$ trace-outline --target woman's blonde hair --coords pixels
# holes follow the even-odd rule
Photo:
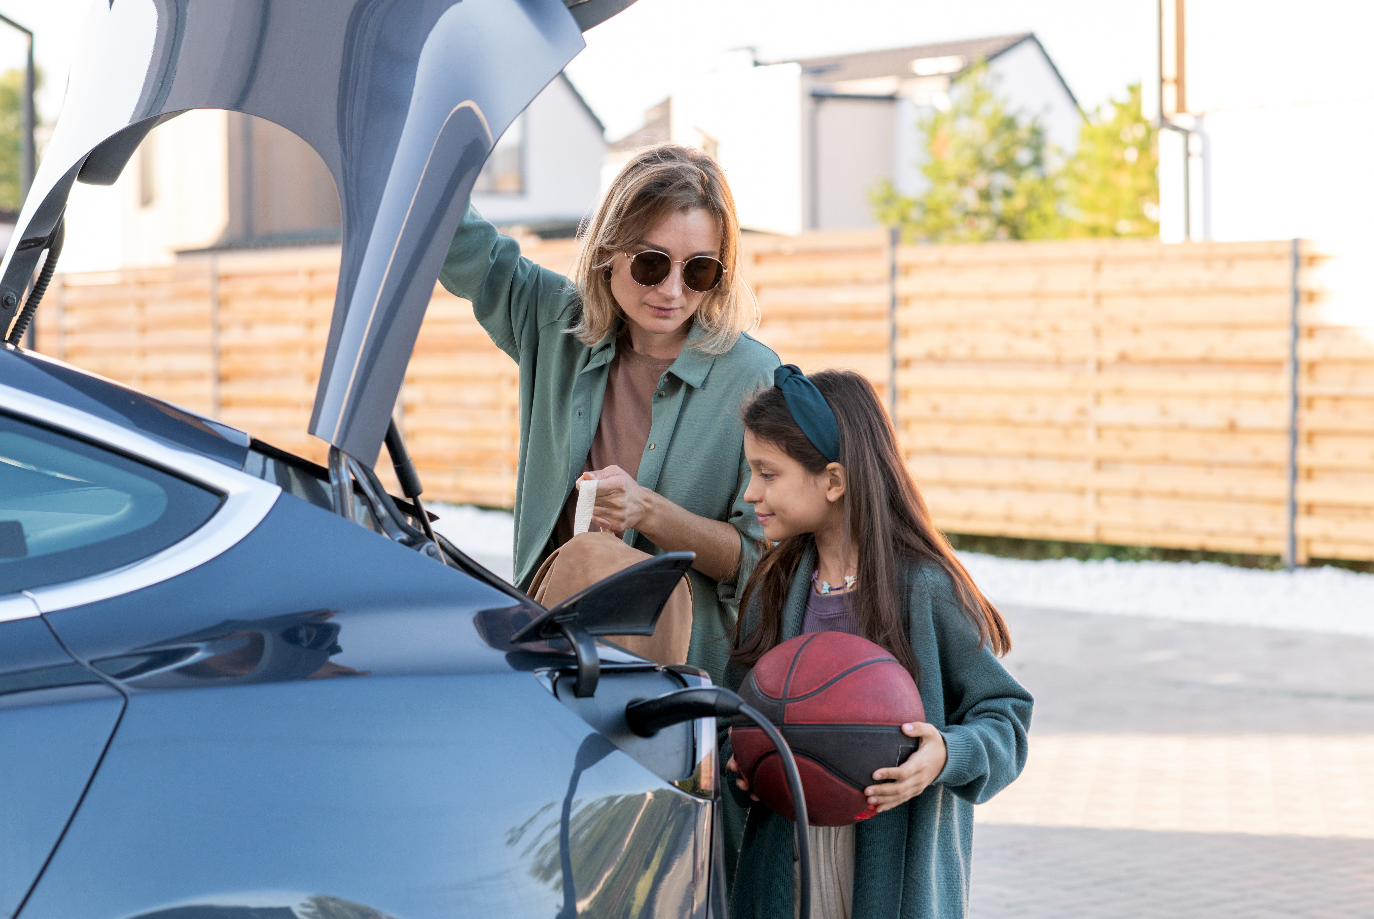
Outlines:
[[[760,312],[751,290],[740,275],[739,230],[733,197],[720,167],[713,158],[698,149],[668,142],[641,150],[620,170],[593,217],[584,229],[570,275],[583,302],[580,321],[568,331],[590,346],[600,341],[623,315],[612,294],[608,271],[614,257],[642,240],[655,226],[673,213],[701,209],[712,215],[721,233],[719,258],[727,271],[719,286],[706,294],[693,318],[706,332],[696,348],[715,355],[731,349],[741,333],[757,324]]]

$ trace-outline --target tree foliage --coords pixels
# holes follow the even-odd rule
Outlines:
[[[1110,103],[1083,122],[1076,153],[1067,160],[1048,143],[1038,117],[1018,115],[998,89],[996,77],[982,61],[958,77],[951,86],[948,107],[921,116],[917,126],[925,140],[924,158],[918,166],[929,187],[916,196],[901,195],[890,180],[881,180],[870,192],[870,205],[881,224],[899,227],[907,241],[950,242],[1076,237],[1155,236],[1158,231],[1157,130],[1142,116],[1140,83],[1129,86],[1125,101]]]
[[[890,180],[882,180],[869,194],[877,218],[886,225],[900,227],[906,239],[936,242],[969,242],[1002,239],[1036,239],[1063,236],[1063,219],[1059,212],[1060,193],[1051,150],[1037,116],[1025,120],[1009,109],[1007,100],[997,90],[997,78],[981,61],[955,80],[949,92],[949,107],[933,110],[919,119],[918,126],[926,140],[926,155],[919,168],[930,187],[918,196],[901,195]]]
[[[23,124],[23,96],[25,76],[23,69],[13,69],[0,74],[0,210],[17,211],[22,203],[22,144],[24,135]]]
[[[1065,169],[1066,206],[1069,235],[1079,237],[1156,236],[1158,232],[1157,130],[1142,114],[1141,83],[1129,85],[1125,101],[1109,103],[1082,125],[1077,152]]]

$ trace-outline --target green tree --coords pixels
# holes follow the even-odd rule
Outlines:
[[[935,110],[919,119],[918,126],[925,138],[926,154],[920,168],[930,187],[915,198],[900,194],[890,180],[881,180],[868,194],[876,218],[885,225],[901,227],[905,239],[938,242],[970,242],[1003,239],[1043,239],[1063,236],[1064,222],[1059,210],[1061,194],[1053,161],[1055,156],[1037,117],[1023,118],[1009,108],[1008,100],[998,92],[997,78],[981,61],[952,82],[948,109]]]
[[[1082,124],[1077,151],[1065,170],[1066,210],[1070,219],[1068,235],[1078,237],[1156,236],[1158,232],[1158,193],[1156,128],[1142,114],[1140,83],[1128,86],[1126,101],[1109,103]]]
[[[13,69],[0,74],[0,210],[17,211],[22,203],[21,148],[24,136],[23,123],[24,70]]]

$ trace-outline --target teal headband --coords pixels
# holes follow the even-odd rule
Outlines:
[[[830,406],[815,385],[794,365],[786,364],[776,369],[774,376],[774,385],[781,390],[790,413],[812,445],[830,462],[840,462],[840,434],[837,420]]]

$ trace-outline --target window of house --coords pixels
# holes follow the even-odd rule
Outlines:
[[[477,179],[473,189],[474,193],[519,194],[525,192],[525,117],[522,113],[498,140]]]

